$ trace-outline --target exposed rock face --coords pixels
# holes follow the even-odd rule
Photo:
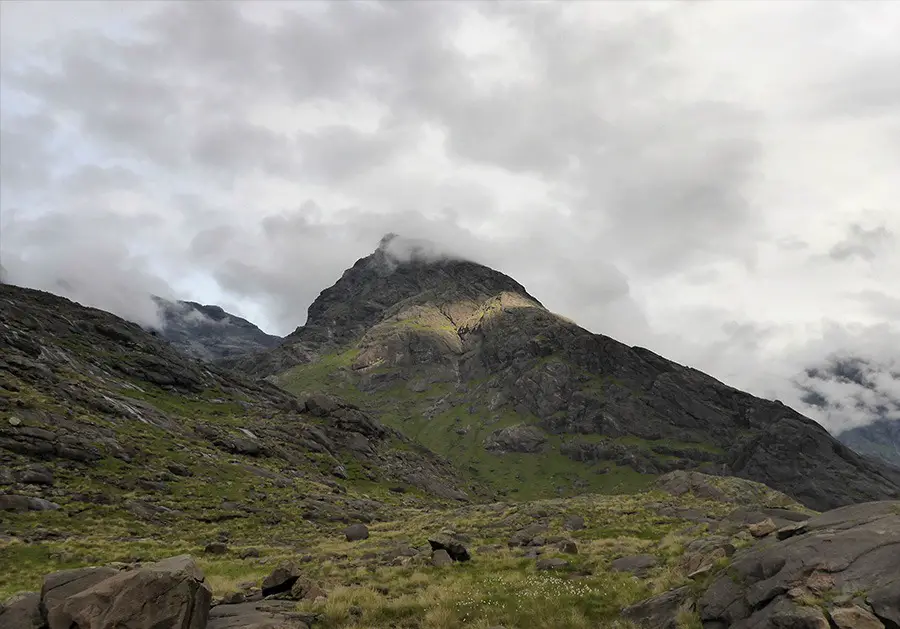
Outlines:
[[[404,385],[404,395],[422,400],[414,410],[428,418],[448,409],[467,408],[472,424],[488,436],[468,446],[499,452],[526,452],[541,457],[550,434],[563,437],[559,452],[588,466],[623,465],[645,474],[658,474],[677,469],[691,469],[761,481],[820,510],[856,502],[900,497],[900,471],[861,457],[835,440],[823,427],[780,403],[764,400],[734,389],[701,372],[667,360],[646,349],[627,346],[608,337],[592,333],[548,311],[518,283],[499,272],[471,262],[414,256],[408,262],[392,255],[392,239],[386,239],[375,253],[360,260],[310,306],[307,324],[288,336],[279,348],[226,363],[255,376],[274,376],[298,365],[321,371],[336,354],[347,357],[337,380],[351,382],[359,392],[378,393]],[[443,428],[448,444],[467,433],[467,427],[458,422]],[[389,395],[370,399],[374,410],[396,413]],[[492,422],[513,415],[524,425],[516,428],[490,428]],[[430,387],[444,385],[440,401]],[[286,373],[282,385],[293,386]],[[300,378],[301,390],[310,380]]]
[[[188,301],[174,302],[155,297],[164,326],[160,332],[162,337],[193,358],[209,361],[245,355],[277,346],[282,341],[280,337],[267,334],[245,319],[226,312],[220,306],[206,305]]]
[[[532,453],[540,452],[544,447],[547,441],[545,433],[536,427],[520,424],[494,431],[485,441],[485,447],[488,451]]]
[[[117,570],[106,567],[89,567],[62,571],[50,574],[45,577],[40,596],[42,610],[50,629],[70,629],[74,619],[65,609],[65,603],[71,597],[117,574]]]
[[[731,627],[738,629],[787,626],[828,628],[829,624],[819,610],[806,607],[802,600],[826,596],[830,598],[864,592],[868,611],[887,627],[900,626],[900,571],[897,567],[900,556],[900,501],[886,501],[850,506],[827,512],[809,520],[804,533],[774,543],[762,543],[735,559],[727,573],[718,577],[697,603],[705,628]]]

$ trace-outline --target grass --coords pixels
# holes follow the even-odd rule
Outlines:
[[[676,499],[656,491],[627,495],[586,495],[565,499],[468,505],[452,509],[399,509],[394,519],[369,524],[370,539],[348,543],[340,533],[341,524],[290,522],[298,534],[290,543],[276,544],[279,532],[260,527],[250,531],[231,531],[226,555],[203,555],[203,540],[214,539],[218,531],[215,525],[176,526],[154,531],[155,537],[128,534],[129,522],[91,528],[66,539],[49,539],[29,544],[17,540],[0,542],[0,599],[22,590],[39,590],[42,574],[60,569],[139,559],[146,562],[185,552],[197,556],[216,597],[240,589],[248,582],[257,584],[280,562],[308,557],[301,565],[305,575],[329,592],[326,602],[300,602],[300,609],[322,614],[318,625],[327,629],[368,629],[393,626],[411,629],[503,626],[565,629],[630,628],[619,616],[622,608],[646,597],[689,582],[680,565],[688,521],[657,515],[654,505],[663,504],[694,507],[712,515],[732,507],[686,495]],[[537,571],[535,560],[505,543],[515,531],[537,521],[547,523],[546,538],[572,538],[578,546],[578,555],[564,555],[548,544],[542,556],[559,556],[571,564],[561,571]],[[404,545],[416,548],[426,545],[428,537],[444,529],[464,535],[473,560],[436,569],[424,553],[395,563],[392,550]],[[645,553],[658,555],[661,564],[642,579],[609,570],[609,563],[617,557]],[[562,524],[569,515],[582,515],[587,525],[582,531],[566,531]],[[56,530],[63,521],[50,521],[46,512],[32,515],[43,530]],[[253,545],[261,556],[241,558],[241,551]]]

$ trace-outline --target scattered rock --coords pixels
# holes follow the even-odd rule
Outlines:
[[[536,453],[542,451],[546,446],[547,438],[544,432],[537,427],[525,424],[515,424],[492,432],[484,441],[484,449],[493,452],[505,452]]]
[[[452,537],[445,535],[431,537],[428,541],[433,551],[444,550],[453,561],[467,561],[471,558],[468,549],[461,543]]]
[[[514,533],[509,540],[508,545],[511,547],[531,545],[535,537],[538,537],[541,533],[546,532],[548,528],[546,524],[542,523],[534,523]]]
[[[585,528],[585,521],[582,516],[574,515],[570,515],[565,518],[563,525],[564,529],[571,531],[581,530]]]
[[[267,596],[290,591],[292,587],[301,575],[301,570],[297,565],[291,562],[283,562],[271,573],[263,580],[262,587],[262,592],[263,596]]]
[[[656,556],[644,554],[619,558],[613,561],[611,565],[612,569],[619,572],[629,572],[639,577],[646,576],[652,568],[658,565],[658,560]]]
[[[315,600],[320,597],[327,598],[327,594],[323,589],[308,579],[301,577],[296,580],[292,586],[290,592],[291,598],[295,600]]]
[[[9,494],[7,495],[0,495],[0,511],[20,512],[35,511],[57,510],[61,508],[59,504],[44,499],[26,496]]]
[[[633,622],[644,629],[679,629],[678,616],[685,611],[692,611],[693,603],[690,586],[685,586],[649,598],[624,609],[622,613],[623,617]]]
[[[575,542],[571,540],[563,540],[558,543],[557,548],[562,552],[569,554],[577,554],[578,550],[577,546]]]
[[[251,547],[252,548],[247,548],[240,551],[239,556],[242,559],[253,558],[257,558],[261,556],[260,552],[258,549]]]
[[[44,485],[48,486],[53,485],[54,479],[52,472],[46,467],[38,465],[34,465],[21,472],[19,476],[19,482],[27,484]]]
[[[344,529],[343,533],[348,541],[358,541],[367,539],[369,536],[368,528],[363,524],[357,523],[349,526]]]
[[[777,530],[777,526],[771,518],[767,518],[760,522],[748,525],[748,529],[752,536],[756,538],[764,537],[776,531]]]
[[[204,551],[205,554],[210,554],[219,555],[224,554],[228,552],[228,548],[226,544],[222,542],[211,542],[205,546]]]
[[[157,627],[178,627],[182,629],[205,629],[211,601],[211,589],[206,583],[202,572],[190,556],[181,555],[133,570],[120,572],[65,600],[62,612],[72,620],[66,627],[76,626],[80,629],[147,629]]]
[[[439,567],[451,564],[453,560],[447,551],[443,548],[439,548],[432,553],[432,558],[431,560],[433,565]]]
[[[244,592],[237,591],[231,592],[223,596],[220,601],[220,605],[230,605],[237,604],[245,602],[246,596]]]
[[[541,558],[536,561],[536,569],[541,571],[562,569],[566,568],[570,565],[569,562],[561,558],[552,557],[550,558]]]
[[[267,600],[229,605],[219,605],[210,610],[207,629],[307,629],[317,618],[316,614],[296,612],[296,601]]]

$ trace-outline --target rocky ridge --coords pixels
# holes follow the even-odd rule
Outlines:
[[[193,361],[162,340],[114,316],[47,293],[0,284],[0,539],[9,534],[30,543],[49,535],[78,539],[96,527],[119,531],[121,536],[204,542],[225,534],[235,542],[257,538],[261,529],[280,543],[294,543],[315,528],[382,519],[398,506],[445,504],[476,499],[483,492],[445,461],[347,402],[322,394],[299,399],[266,382],[255,383],[215,367]],[[0,571],[14,579],[19,566],[12,555]]]
[[[253,353],[277,346],[281,341],[280,337],[266,333],[247,320],[224,311],[221,307],[213,305],[204,305],[190,301],[170,301],[157,297],[153,297],[159,309],[162,326],[158,331],[160,336],[191,357],[208,362]]]

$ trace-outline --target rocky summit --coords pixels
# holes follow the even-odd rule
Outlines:
[[[356,262],[310,306],[307,322],[272,350],[226,361],[226,365],[251,376],[266,377],[293,393],[336,392],[447,458],[499,492],[526,498],[573,495],[586,491],[629,491],[646,486],[658,475],[678,468],[753,479],[790,494],[811,508],[826,509],[862,501],[900,498],[900,470],[852,452],[815,422],[779,402],[760,399],[640,347],[630,347],[608,337],[592,333],[551,312],[512,278],[474,262],[426,255],[397,244],[399,236],[384,238],[376,252]]]
[[[161,319],[158,333],[165,339],[190,356],[201,360],[209,361],[247,354],[277,346],[282,338],[264,332],[251,322],[227,312],[218,306],[201,304],[189,301],[172,301],[154,297]]]
[[[348,271],[311,306],[307,323],[274,348],[250,355],[241,349],[218,361],[186,350],[176,327],[162,334],[48,293],[0,284],[0,627],[7,629],[722,629],[898,629],[900,625],[900,479],[895,469],[856,454],[792,409],[732,389],[699,372],[585,330],[549,312],[510,277],[471,262],[437,257],[429,248],[402,246],[394,236]]]

